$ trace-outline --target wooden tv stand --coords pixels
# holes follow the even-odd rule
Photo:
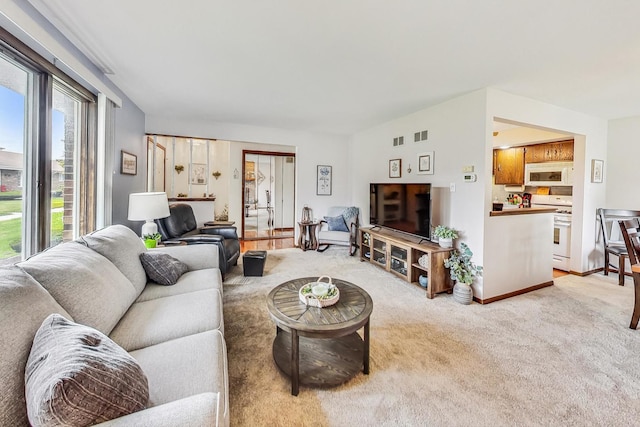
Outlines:
[[[420,286],[417,279],[421,275],[426,275],[428,278],[427,297],[431,299],[437,293],[446,292],[450,293],[453,287],[448,270],[444,266],[444,259],[448,258],[452,248],[444,248],[430,242],[419,243],[420,237],[413,237],[378,227],[360,228],[360,237],[361,247],[360,255],[361,261],[367,261],[384,269],[402,279]],[[417,260],[426,255],[429,261],[423,267]]]

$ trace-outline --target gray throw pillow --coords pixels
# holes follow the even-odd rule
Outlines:
[[[342,215],[347,225],[349,226],[352,222],[355,223],[359,214],[359,209],[356,207],[347,207],[342,214]]]
[[[348,232],[349,230],[342,215],[338,215],[340,216],[333,217],[329,217],[325,216],[324,219],[327,222],[329,231],[341,231]]]
[[[174,285],[183,274],[189,270],[188,266],[179,260],[165,253],[155,253],[150,251],[140,254],[140,260],[149,279],[161,285],[169,286],[170,285]]]
[[[69,321],[59,314],[51,314],[45,319],[35,335],[25,371],[25,389],[28,419],[32,426],[86,426],[108,421],[144,409],[147,405],[149,398],[148,382],[146,376],[135,359],[105,335],[95,329]]]

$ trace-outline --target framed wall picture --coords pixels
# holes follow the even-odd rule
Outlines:
[[[594,183],[602,183],[603,181],[603,173],[604,161],[602,160],[596,159],[592,159],[591,164],[591,182]]]
[[[317,195],[332,195],[332,166],[322,165],[317,165]]]
[[[121,174],[132,175],[137,175],[137,156],[131,153],[121,150]]]
[[[418,167],[417,174],[434,174],[434,151],[429,151],[431,152],[417,153],[417,161]]]
[[[194,163],[191,166],[191,184],[200,185],[206,185],[206,164]]]
[[[402,173],[402,164],[401,166],[402,160],[400,159],[393,159],[389,161],[389,177],[392,178],[400,178]]]

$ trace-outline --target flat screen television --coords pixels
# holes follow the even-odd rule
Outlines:
[[[419,183],[371,183],[370,188],[370,224],[419,236],[426,239],[430,239],[431,225],[431,211],[430,194],[431,184]]]

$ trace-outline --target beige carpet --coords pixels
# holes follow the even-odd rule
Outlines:
[[[224,290],[225,331],[228,348],[231,426],[530,426],[624,426],[640,424],[640,332],[628,329],[633,303],[633,285],[629,277],[625,287],[616,286],[617,276],[594,275],[583,278],[568,276],[556,279],[555,286],[487,305],[459,305],[446,293],[428,301],[422,288],[404,282],[356,257],[348,257],[346,248],[332,248],[324,253],[286,249],[269,252],[264,277],[244,278],[240,266],[226,278]],[[289,379],[282,375],[273,362],[271,348],[275,327],[266,310],[265,296],[276,285],[291,278],[326,274],[353,282],[366,290],[375,302],[371,322],[371,373],[367,376],[360,374],[342,386],[328,389],[301,388],[299,396],[291,396]]]

